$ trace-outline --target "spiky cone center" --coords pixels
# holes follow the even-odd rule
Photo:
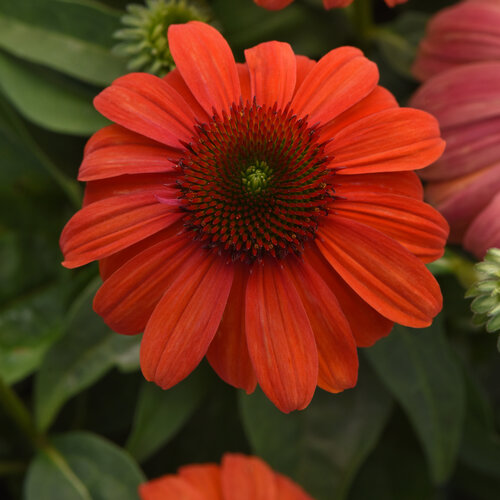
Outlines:
[[[472,286],[467,293],[467,297],[475,297],[470,307],[474,313],[474,322],[479,325],[486,324],[487,331],[492,332],[500,330],[500,249],[492,248],[487,253],[483,262],[479,263],[475,267],[479,277],[478,281]]]
[[[188,155],[180,162],[182,173],[179,182],[186,215],[186,227],[210,247],[218,247],[221,252],[227,252],[233,260],[249,261],[260,260],[267,254],[280,259],[290,253],[300,254],[306,241],[314,238],[320,217],[326,215],[328,198],[333,196],[333,190],[327,181],[330,176],[326,168],[325,144],[319,142],[317,129],[309,126],[306,119],[298,119],[288,107],[280,111],[277,106],[267,107],[248,103],[232,106],[228,114],[216,115],[208,123],[196,126],[196,135],[187,146]]]

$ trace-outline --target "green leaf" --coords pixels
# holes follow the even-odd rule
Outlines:
[[[125,448],[141,463],[148,458],[172,438],[189,418],[200,404],[206,391],[204,370],[199,369],[185,380],[176,386],[166,391],[151,383],[144,382],[137,404],[132,431]]]
[[[395,22],[385,26],[377,28],[375,32],[375,38],[385,59],[392,69],[402,76],[413,79],[411,68],[416,56],[418,46],[421,40],[424,35],[429,16],[423,13],[410,11],[405,13],[397,18]]]
[[[142,336],[138,335],[127,337],[115,334],[113,342],[116,347],[116,351],[114,355],[114,363],[118,370],[124,373],[128,373],[136,371],[140,369],[140,345]]]
[[[110,369],[122,360],[132,348],[137,353],[136,344],[140,341],[135,337],[119,335],[109,330],[99,316],[92,311],[92,299],[98,285],[93,281],[78,299],[74,305],[65,326],[66,335],[51,348],[44,360],[35,380],[35,419],[39,428],[45,430],[51,425],[59,410],[68,399],[94,383],[107,373]]]
[[[8,385],[21,380],[38,368],[42,361],[45,354],[50,347],[59,337],[63,318],[64,291],[62,286],[57,283],[7,307],[0,312],[0,376]]]
[[[464,377],[466,381],[467,395],[467,407],[463,439],[461,444],[460,455],[460,460],[469,467],[487,476],[500,480],[500,436],[495,428],[493,410],[482,389],[472,374],[466,371]]]
[[[7,123],[1,123],[5,118],[2,114],[0,108],[0,153],[2,160],[2,167],[0,170],[0,190],[12,189],[13,185],[24,185],[29,184],[30,185],[46,183],[47,177],[42,167],[35,157],[31,152],[21,145],[19,139],[14,135],[11,125]]]
[[[27,293],[31,293],[54,282],[63,270],[60,265],[60,250],[58,244],[58,239],[62,225],[66,216],[65,212],[62,208],[64,204],[58,196],[49,190],[43,197],[17,184],[10,189],[0,190],[0,238],[1,246],[0,253],[2,257],[0,261],[0,302],[4,302],[4,307]]]
[[[282,413],[259,391],[250,396],[242,394],[240,400],[243,423],[254,453],[266,460],[274,468],[292,477],[317,499],[332,499],[341,500],[345,498],[358,469],[375,446],[389,416],[391,408],[391,399],[369,368],[364,366],[360,373],[360,379],[356,388],[337,395],[318,390],[312,402],[306,410],[286,415]]]
[[[430,477],[427,463],[419,442],[412,430],[411,425],[401,411],[396,411],[389,422],[376,448],[363,465],[354,482],[348,500],[386,499],[403,500],[439,500],[436,496],[436,489]]]
[[[464,362],[464,378],[466,382],[467,406],[464,433],[461,445],[458,470],[453,479],[454,486],[462,492],[464,498],[473,498],[479,500],[486,500],[497,499],[500,481],[500,436],[495,428],[494,414],[492,405],[483,388],[476,379],[477,366],[467,368]]]
[[[39,453],[30,465],[24,485],[24,500],[139,500],[137,490],[140,483],[144,482],[144,476],[136,464],[126,452],[110,442],[98,436],[85,432],[72,432],[54,438],[51,447]]]
[[[462,375],[443,332],[438,318],[431,327],[421,330],[411,330],[397,325],[390,336],[381,340],[367,351],[367,355],[377,373],[405,410],[419,438],[426,453],[433,478],[438,483],[444,482],[453,471],[457,457],[462,433],[465,409],[465,393]]]
[[[69,0],[56,0],[41,2],[37,0],[24,0],[20,2],[0,2],[0,47],[14,55],[32,62],[44,65],[86,82],[98,85],[106,85],[119,76],[127,72],[124,60],[111,52],[113,41],[113,33],[120,28],[119,14],[95,2],[88,2]]]
[[[92,100],[96,92],[55,72],[22,61],[4,53],[0,52],[0,88],[8,99],[25,118],[40,126],[56,132],[77,135],[89,135],[109,123],[93,108]]]

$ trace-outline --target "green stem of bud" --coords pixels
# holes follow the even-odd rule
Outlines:
[[[462,286],[467,289],[475,283],[478,276],[474,266],[474,262],[446,247],[445,254],[439,259],[432,263],[428,264],[428,267],[434,275],[454,274]]]
[[[375,30],[374,14],[373,9],[372,0],[355,0],[350,6],[346,8],[347,13],[350,18],[360,44],[364,48],[367,46],[373,37]]]

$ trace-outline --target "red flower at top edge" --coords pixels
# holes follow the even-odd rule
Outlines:
[[[259,458],[237,454],[226,454],[223,458],[221,465],[211,464],[192,465],[181,467],[176,475],[167,475],[144,484],[140,486],[139,491],[141,500],[177,500],[181,499],[202,500],[314,500],[303,489],[286,477],[270,469],[268,465]]]
[[[294,0],[253,0],[256,4],[269,10],[279,10],[284,8],[291,4]],[[353,3],[354,0],[323,0],[323,2],[325,9],[339,8],[346,7]],[[406,3],[407,0],[385,0],[385,2],[389,7],[393,7],[399,4]]]
[[[287,43],[267,42],[246,51],[246,64],[236,64],[228,44],[215,29],[198,21],[169,27],[169,44],[178,68],[163,79],[147,74],[130,74],[120,78],[95,98],[95,107],[116,124],[98,131],[87,144],[78,179],[87,182],[84,206],[68,223],[60,237],[66,267],[73,268],[98,259],[103,282],[93,306],[111,328],[126,335],[144,331],[141,348],[141,367],[146,378],[167,389],[186,377],[206,355],[214,370],[227,382],[250,393],[258,383],[269,398],[284,412],[307,407],[317,386],[334,393],[356,385],[358,365],[356,346],[369,346],[390,332],[393,322],[414,327],[427,327],[443,305],[439,286],[424,264],[441,257],[449,228],[440,214],[422,201],[422,185],[412,170],[423,168],[437,159],[445,148],[435,119],[423,111],[399,108],[392,94],[377,86],[378,68],[353,47],[333,49],[318,62],[294,54]]]

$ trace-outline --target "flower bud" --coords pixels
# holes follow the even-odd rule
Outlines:
[[[473,322],[478,325],[485,324],[487,332],[494,332],[500,330],[500,249],[496,248],[491,248],[487,253],[483,261],[477,264],[475,267],[478,274],[478,280],[467,292],[467,297],[475,297],[470,307],[474,313]]]
[[[146,0],[146,5],[128,4],[127,9],[127,14],[122,17],[122,23],[125,27],[115,33],[114,37],[122,41],[115,48],[115,52],[129,59],[128,69],[132,71],[144,71],[162,77],[176,66],[170,52],[167,35],[167,30],[170,25],[184,23],[195,20],[202,21],[207,21],[209,17],[208,9],[197,0]]]

